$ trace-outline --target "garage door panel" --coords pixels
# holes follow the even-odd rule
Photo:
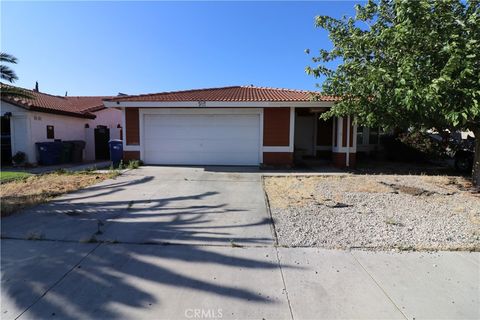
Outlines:
[[[210,164],[223,165],[259,165],[260,125],[259,115],[190,115],[186,114],[178,115],[161,115],[144,115],[144,159],[146,163],[155,164],[191,164],[206,165]]]
[[[214,153],[195,153],[195,156],[193,158],[191,152],[187,152],[183,153],[179,152],[174,153],[152,152],[146,152],[146,158],[153,159],[162,159],[162,163],[153,163],[156,164],[164,164],[199,165],[255,165],[255,163],[252,163],[250,157],[244,153],[239,152],[237,153],[230,153],[226,155],[223,153],[216,154]]]
[[[160,148],[164,151],[164,148],[170,148],[191,150],[191,148],[200,147],[210,148],[209,147],[215,148],[211,151],[219,150],[223,150],[225,148],[233,148],[236,150],[239,148],[245,148],[242,150],[248,150],[253,145],[258,144],[257,138],[249,139],[243,139],[240,135],[237,139],[219,138],[211,139],[207,140],[206,138],[199,138],[191,139],[185,138],[169,139],[165,139],[169,135],[162,135],[164,136],[159,136],[154,139],[145,139],[146,145],[155,146],[155,149]],[[234,146],[231,144],[238,139],[238,140],[242,139],[242,143],[238,143]]]
[[[152,132],[146,132],[146,137],[144,141],[149,142],[155,141],[163,137],[168,137],[174,141],[185,141],[187,140],[198,141],[207,139],[209,141],[233,141],[231,140],[255,141],[258,139],[258,135],[257,128],[249,128],[241,132],[235,132],[237,131],[229,132],[226,136],[226,131],[230,131],[230,128],[226,128],[223,130],[203,130],[209,132],[202,132],[197,128],[187,128],[184,130],[156,130]]]
[[[160,142],[155,140],[150,143],[155,144],[155,148],[146,148],[146,151],[151,151],[156,150],[164,152],[218,152],[218,150],[225,150],[229,150],[229,152],[247,152],[252,151],[250,146],[246,143],[238,144],[232,147],[232,141],[219,141],[216,143],[212,143],[208,144],[204,142],[204,140],[195,141],[187,140],[177,140],[165,142]],[[251,145],[255,144],[255,141],[253,141],[249,144]],[[226,152],[222,151],[219,153]]]

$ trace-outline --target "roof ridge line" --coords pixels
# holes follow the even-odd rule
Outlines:
[[[219,90],[231,88],[240,88],[243,86],[236,85],[235,86],[215,87],[206,88],[192,89],[180,90],[151,93],[127,95],[123,96],[114,96],[111,98],[131,97],[138,97],[156,95],[162,95],[179,93],[183,93],[197,91],[215,90]]]
[[[280,88],[276,87],[266,87],[250,85],[246,85],[248,86],[240,86],[244,88],[264,89],[283,91],[293,92],[310,93],[322,93],[318,91],[299,89]]]

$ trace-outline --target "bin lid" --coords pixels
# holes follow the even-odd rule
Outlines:
[[[109,141],[109,143],[118,144],[123,143],[123,141],[119,139],[113,139]]]

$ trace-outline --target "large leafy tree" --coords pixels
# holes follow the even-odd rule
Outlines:
[[[412,128],[446,130],[468,129],[474,132],[476,141],[473,178],[475,183],[480,184],[480,7],[479,0],[438,0],[392,1],[369,1],[363,5],[356,5],[356,16],[337,19],[326,16],[316,16],[315,21],[316,26],[327,30],[333,45],[331,49],[323,49],[312,58],[315,65],[307,68],[307,73],[317,77],[325,77],[322,87],[325,93],[344,97],[323,117],[355,115],[359,124],[402,129]],[[329,67],[335,60],[340,63],[335,69]]]
[[[0,78],[7,81],[11,83],[15,82],[18,78],[16,74],[7,64],[17,64],[17,59],[13,56],[4,52],[0,52]],[[7,85],[2,84],[0,88],[1,94],[7,96],[11,97],[26,98],[31,98],[31,95],[26,91],[19,88]]]

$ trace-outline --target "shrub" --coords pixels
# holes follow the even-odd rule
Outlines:
[[[24,152],[18,151],[18,153],[17,151],[13,157],[12,156],[12,160],[16,165],[20,165],[24,163],[25,163],[26,159],[26,154]]]
[[[128,163],[127,168],[130,169],[135,169],[139,168],[140,164],[140,161],[138,160],[130,160]]]
[[[430,160],[436,160],[444,158],[446,155],[446,149],[440,141],[434,139],[426,132],[415,131],[413,132],[402,133],[397,136],[387,135],[382,138],[381,142],[385,150],[387,159],[390,160],[412,162],[426,162]]]

